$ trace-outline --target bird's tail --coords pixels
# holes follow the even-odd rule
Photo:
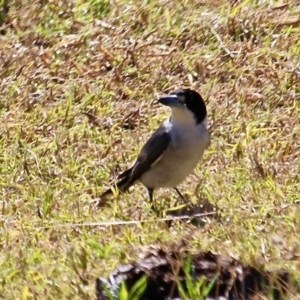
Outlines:
[[[116,184],[117,189],[121,192],[123,193],[127,191],[132,184],[130,181],[130,177],[131,169],[129,169],[119,175],[118,178],[118,179],[122,179]],[[104,206],[108,197],[111,195],[113,195],[113,190],[114,189],[110,188],[100,195],[97,205],[98,207],[100,206]]]

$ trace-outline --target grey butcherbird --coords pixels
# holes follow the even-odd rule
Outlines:
[[[140,181],[148,190],[150,200],[153,205],[153,190],[159,188],[174,188],[179,195],[182,196],[177,187],[194,169],[199,161],[202,157],[205,150],[210,145],[210,135],[207,126],[207,112],[205,103],[201,96],[195,91],[188,89],[179,89],[166,96],[159,98],[158,102],[171,108],[171,118],[165,121],[153,134],[143,147],[135,162],[132,167],[120,174],[118,178],[121,179],[117,184],[118,189],[122,192],[127,191],[135,182]],[[107,195],[112,194],[112,188],[100,195],[100,199],[104,199]]]

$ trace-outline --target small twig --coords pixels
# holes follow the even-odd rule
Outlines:
[[[232,58],[234,57],[233,53],[226,47],[222,40],[220,36],[214,29],[215,28],[210,27],[211,32],[212,32],[218,41],[222,49]]]
[[[178,220],[191,219],[197,217],[204,217],[214,215],[217,213],[215,212],[209,212],[207,213],[201,213],[189,216],[168,217],[164,218],[153,219],[137,220],[139,221],[134,220],[128,221],[115,221],[93,222],[74,223],[58,224],[53,224],[48,226],[44,226],[37,228],[40,229],[50,228],[57,227],[61,227],[65,228],[70,227],[96,227],[100,226],[101,227],[127,225],[134,225],[143,223],[147,223],[162,222]]]

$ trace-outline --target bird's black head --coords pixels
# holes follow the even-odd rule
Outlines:
[[[205,105],[204,101],[199,93],[193,90],[189,89],[177,89],[169,95],[164,97],[159,98],[159,102],[165,105],[172,107],[185,107],[190,110],[193,114],[197,124],[203,122],[207,115],[206,105]]]

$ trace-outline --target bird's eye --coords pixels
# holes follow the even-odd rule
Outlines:
[[[185,103],[185,95],[183,93],[179,93],[178,95],[177,93],[177,99],[182,102]]]

